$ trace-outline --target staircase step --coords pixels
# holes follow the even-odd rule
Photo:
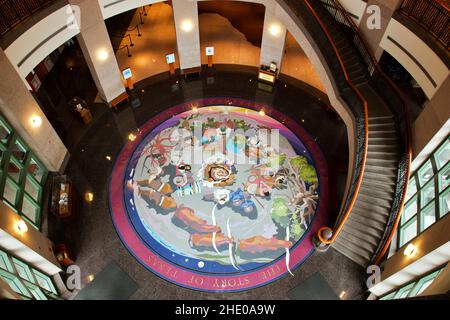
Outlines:
[[[339,234],[337,238],[336,237],[336,242],[348,248],[354,252],[358,252],[361,256],[370,257],[371,257],[373,253],[376,248],[376,246],[370,243],[362,241],[354,242],[347,238],[343,234]]]
[[[352,211],[352,215],[354,214],[355,218],[357,217],[362,219],[366,219],[372,222],[376,223],[380,225],[384,225],[385,226],[388,220],[388,215],[379,213],[372,210],[361,209],[361,208],[354,206]]]
[[[391,130],[395,129],[395,124],[394,122],[378,123],[370,123],[369,121],[369,131],[372,130]]]
[[[368,195],[361,193],[359,193],[356,201],[363,201],[363,202],[375,205],[380,206],[384,208],[389,209],[391,206],[391,202],[393,201],[374,197],[373,195]]]
[[[368,196],[373,196],[377,198],[383,199],[388,201],[392,200],[393,196],[393,191],[392,193],[391,188],[386,188],[386,190],[383,190],[375,188],[368,188],[365,186],[361,186],[360,190],[360,194],[361,193]]]
[[[384,232],[384,229],[378,229],[371,226],[366,223],[360,223],[362,222],[356,220],[349,217],[347,221],[346,222],[346,226],[347,230],[353,229],[361,232],[364,234],[373,236],[374,238],[381,239],[382,236]]]
[[[366,234],[358,230],[344,226],[340,234],[352,242],[357,243],[362,242],[366,242],[374,246],[378,245],[380,239],[376,238],[369,234]]]
[[[385,124],[389,123],[390,124],[394,124],[394,120],[392,116],[380,116],[378,117],[369,117],[369,124]]]
[[[361,266],[365,268],[367,267],[370,261],[370,258],[367,258],[367,254],[365,257],[362,256],[358,253],[354,252],[338,242],[333,243],[333,248],[334,248],[339,252],[348,258]]]
[[[389,185],[393,185],[395,186],[397,181],[397,177],[392,176],[388,176],[383,174],[378,173],[365,170],[363,178],[363,180],[372,181],[370,182],[384,183]]]
[[[369,130],[369,138],[397,138],[397,132],[394,130]]]
[[[399,145],[373,145],[369,144],[368,147],[368,152],[372,152],[370,151],[377,152],[387,152],[400,154],[400,149]]]
[[[363,187],[367,189],[372,190],[386,192],[392,192],[392,194],[395,190],[395,183],[391,184],[387,184],[383,182],[379,182],[379,181],[364,179],[364,177],[361,185],[362,189]]]
[[[371,157],[368,153],[366,164],[370,166],[381,166],[386,168],[390,168],[392,169],[397,168],[398,162],[398,160],[396,159],[383,159],[375,158]]]
[[[400,157],[398,153],[396,152],[385,152],[369,151],[368,149],[367,158],[370,159],[391,160],[395,160],[397,163]]]
[[[370,203],[360,202],[357,201],[354,205],[353,210],[363,211],[372,212],[372,213],[386,216],[386,218],[389,216],[390,208],[386,208],[375,205]]]
[[[365,171],[365,172],[370,173],[381,175],[384,177],[396,178],[397,174],[397,168],[393,166],[389,167],[385,164],[380,164],[378,163],[374,165],[375,164],[367,164],[366,162]]]
[[[358,211],[352,211],[351,215],[349,216],[349,220],[351,220],[362,224],[374,229],[378,230],[382,232],[386,229],[386,225],[387,220],[386,217],[382,215],[383,219],[386,219],[386,222],[383,223],[378,220],[374,219],[373,217],[369,217],[361,215],[358,214]],[[374,216],[378,216],[375,214],[371,215]]]

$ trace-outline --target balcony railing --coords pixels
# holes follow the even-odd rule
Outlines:
[[[399,12],[408,17],[417,23],[423,28],[442,45],[445,49],[450,50],[450,9],[444,1],[432,0],[404,0],[401,5]]]
[[[7,33],[13,29],[18,25],[27,19],[40,10],[54,3],[59,0],[0,0],[0,37],[3,37]]]

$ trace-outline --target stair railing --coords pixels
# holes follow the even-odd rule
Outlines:
[[[409,179],[412,156],[410,119],[406,101],[398,88],[385,74],[379,66],[355,23],[346,10],[337,0],[319,0],[336,21],[347,26],[352,32],[352,40],[358,50],[362,59],[366,65],[371,84],[377,88],[379,93],[390,108],[393,113],[397,127],[401,137],[401,157],[398,164],[398,171],[393,203],[391,208],[387,226],[380,242],[371,260],[372,264],[379,264],[385,255],[388,249],[399,223],[406,199],[406,192]]]
[[[450,50],[450,11],[449,7],[438,1],[432,0],[403,0],[399,10],[400,13],[416,22],[423,28],[447,50]]]
[[[37,12],[51,5],[57,1],[55,0],[2,0],[0,3],[0,37],[4,36],[7,33],[13,29],[18,25],[35,14]]]
[[[332,72],[340,94],[352,112],[355,119],[355,153],[354,166],[353,170],[347,198],[333,229],[327,227],[323,227],[317,232],[317,237],[322,244],[328,245],[334,242],[337,237],[344,226],[349,215],[352,210],[361,186],[364,171],[367,157],[368,139],[368,107],[367,102],[361,93],[352,82],[349,77],[346,67],[333,39],[324,23],[320,18],[308,0],[297,1],[295,0],[286,0],[285,2],[296,15],[308,28],[312,29],[315,42],[322,48],[330,48],[333,50],[321,50],[321,53]],[[305,15],[308,11],[311,15]]]

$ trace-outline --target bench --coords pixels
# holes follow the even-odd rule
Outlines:
[[[126,100],[127,101],[129,100],[129,96],[127,92],[124,92],[110,102],[110,106],[114,108],[117,112],[117,106],[121,103]]]
[[[195,67],[191,68],[183,69],[183,74],[186,80],[198,78],[200,77],[201,68],[199,67]]]

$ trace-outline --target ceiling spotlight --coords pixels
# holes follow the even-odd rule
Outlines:
[[[96,277],[92,274],[91,274],[87,276],[87,279],[88,283],[92,282],[95,278]]]
[[[111,156],[107,155],[109,156],[106,156],[106,158],[109,162],[110,161],[112,160]]]
[[[192,112],[197,113],[198,112],[198,108],[194,106],[192,109]]]
[[[259,111],[259,115],[264,116],[265,116],[265,112],[263,109]]]
[[[346,291],[342,291],[339,296],[340,299],[342,300],[346,298],[347,294],[347,292]]]
[[[42,124],[42,119],[41,117],[37,115],[33,115],[30,119],[31,126],[34,128],[37,128],[41,126]]]
[[[411,243],[409,244],[408,244],[404,251],[404,255],[408,257],[411,257],[415,255],[416,251],[417,251],[415,246]]]

